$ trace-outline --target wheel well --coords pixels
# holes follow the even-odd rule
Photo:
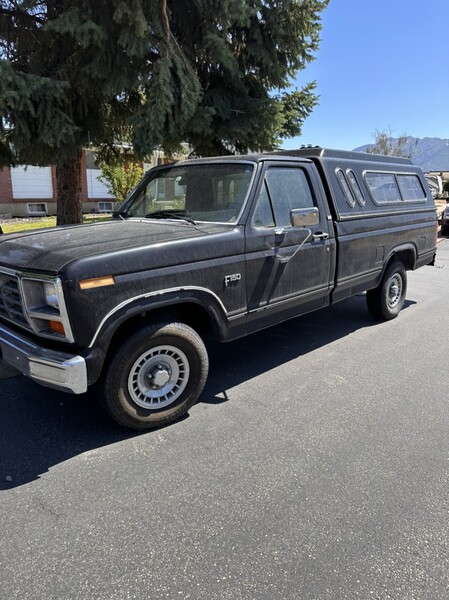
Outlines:
[[[406,270],[413,270],[415,263],[415,254],[412,249],[405,249],[403,250],[395,251],[390,258],[386,267],[387,268],[392,262],[397,261],[402,262]]]
[[[162,321],[182,322],[193,329],[204,339],[217,339],[219,336],[218,326],[213,317],[205,308],[195,303],[190,302],[144,311],[131,317],[119,326],[113,336],[109,345],[109,350],[117,345],[134,331],[142,327],[143,323]]]

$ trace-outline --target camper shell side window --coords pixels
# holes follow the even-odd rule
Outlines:
[[[421,182],[416,174],[392,172],[365,171],[364,178],[368,189],[372,198],[377,205],[390,204],[400,204],[404,202],[426,202],[427,198]]]

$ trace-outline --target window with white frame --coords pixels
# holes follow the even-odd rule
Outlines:
[[[98,211],[101,212],[112,212],[113,210],[113,203],[111,202],[99,202],[98,205]]]
[[[28,209],[28,214],[35,216],[36,215],[46,215],[47,213],[47,205],[44,203],[32,203],[27,205]]]

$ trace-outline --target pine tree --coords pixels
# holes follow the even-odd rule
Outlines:
[[[137,157],[143,157],[159,146],[169,153],[187,141],[199,156],[275,148],[281,137],[299,135],[303,121],[316,105],[313,82],[289,93],[279,91],[289,87],[293,76],[311,61],[319,43],[320,15],[329,0],[48,0],[0,0],[0,165],[56,163],[58,186],[58,223],[81,222],[79,166],[82,148],[91,143],[106,155],[114,150],[118,141],[130,139]]]

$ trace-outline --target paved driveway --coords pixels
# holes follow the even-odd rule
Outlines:
[[[441,242],[436,268],[426,267],[410,274],[407,304],[397,320],[377,324],[368,315],[362,295],[228,345],[211,347],[211,376],[200,401],[185,419],[159,431],[137,435],[119,429],[102,414],[91,394],[77,397],[46,390],[18,375],[0,382],[0,596],[9,599],[116,599],[275,600],[344,599],[447,600],[449,593],[449,448],[448,371],[449,241]]]

